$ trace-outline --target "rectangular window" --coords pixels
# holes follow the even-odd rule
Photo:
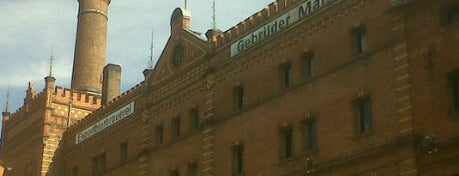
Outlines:
[[[156,128],[156,140],[157,144],[163,144],[164,140],[164,129],[162,125],[158,125]]]
[[[290,63],[286,63],[281,66],[282,73],[282,77],[283,87],[285,88],[290,87],[292,80],[292,68]]]
[[[305,78],[309,78],[313,76],[313,70],[314,72],[313,68],[314,54],[310,53],[309,54],[305,54],[303,55],[304,69],[304,74]]]
[[[244,99],[244,88],[242,86],[238,86],[235,90],[236,102],[236,106],[238,109],[242,109],[244,104],[243,105]]]
[[[124,142],[120,144],[120,162],[123,163],[127,161],[128,157],[128,146],[127,142]]]
[[[440,8],[440,20],[441,26],[446,26],[459,23],[459,3],[452,3],[454,4],[449,3],[451,4],[446,4]]]
[[[181,133],[181,128],[180,130],[181,124],[180,118],[176,117],[178,118],[174,118],[172,121],[172,125],[173,135],[175,137],[180,137]]]
[[[368,98],[363,98],[365,99],[361,99],[358,104],[358,110],[357,114],[358,118],[358,129],[360,133],[367,132],[371,130],[372,130],[372,111],[371,100]]]
[[[459,11],[456,11],[456,12],[449,14],[448,19],[448,23],[450,24],[454,24],[459,22]]]
[[[368,45],[367,40],[367,31],[365,27],[363,26],[361,27],[359,27],[354,30],[355,32],[355,37],[357,50],[357,54],[363,53],[363,52],[367,50]]]
[[[285,159],[289,158],[293,156],[294,148],[293,141],[294,143],[293,135],[293,131],[291,128],[281,129],[281,159]]]
[[[99,170],[100,168],[100,172],[98,173],[102,173],[105,172],[106,168],[106,156],[105,152],[101,154],[100,155],[100,160],[99,158],[100,165]]]
[[[199,109],[197,108],[193,108],[190,113],[191,117],[191,125],[192,129],[198,129],[200,124],[198,123],[200,123],[199,114]]]
[[[317,123],[315,119],[311,119],[306,122],[305,129],[305,149],[308,150],[313,150],[317,149],[318,138],[317,137]]]
[[[198,176],[198,168],[196,163],[191,163],[188,168],[188,176]]]
[[[454,106],[456,110],[459,110],[459,72],[458,75],[452,77],[452,81],[453,87],[452,86],[453,91],[454,101]]]
[[[75,176],[79,176],[79,170],[78,166],[77,166],[73,168],[72,171],[72,175]]]
[[[244,172],[244,149],[242,145],[237,145],[233,150],[233,156],[234,160],[233,169],[234,175],[242,175]]]
[[[450,24],[454,24],[459,22],[459,5],[454,5],[456,6],[449,7],[446,13],[447,19],[447,23]]]
[[[99,161],[97,156],[96,156],[94,157],[93,157],[92,161],[92,165],[93,169],[92,167],[92,172],[94,176],[97,175],[98,175],[99,169]]]

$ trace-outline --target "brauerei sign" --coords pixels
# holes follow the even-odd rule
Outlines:
[[[76,135],[76,144],[77,144],[85,140],[107,128],[113,125],[134,113],[134,102],[132,102],[127,105],[113,113],[97,122],[93,125],[87,128],[81,132],[77,134]]]

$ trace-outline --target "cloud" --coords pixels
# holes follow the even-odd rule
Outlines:
[[[48,74],[51,49],[54,44],[55,74],[58,86],[69,87],[71,77],[77,20],[78,0],[0,0],[0,66],[0,108],[4,101],[9,80],[11,80],[12,96],[12,106],[17,108],[21,105],[29,81],[33,80],[40,91],[43,87],[43,78]],[[157,59],[161,53],[170,35],[170,28],[169,23],[172,12],[176,7],[183,6],[183,1],[179,0],[166,1],[158,0],[117,0],[110,3],[109,15],[107,61],[122,65],[122,90],[126,91],[143,80],[142,70],[147,67],[150,53],[151,31],[155,31],[155,45],[154,58]],[[234,0],[228,1],[216,0],[217,18],[217,27],[224,31],[230,28],[254,13],[264,8],[274,0]],[[193,30],[204,33],[211,27],[212,5],[212,0],[189,1],[189,10],[192,14],[191,22]]]

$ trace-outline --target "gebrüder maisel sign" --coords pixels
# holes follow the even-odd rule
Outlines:
[[[97,122],[93,125],[87,128],[81,132],[77,134],[76,135],[76,144],[77,144],[85,140],[107,128],[121,121],[130,115],[134,113],[134,102],[132,102],[127,105],[113,113]]]
[[[321,8],[330,4],[337,0],[308,0],[291,10],[272,21],[250,34],[239,40],[235,42],[231,45],[230,57],[233,57],[267,39],[268,39],[277,33],[285,29],[299,21],[307,17]]]

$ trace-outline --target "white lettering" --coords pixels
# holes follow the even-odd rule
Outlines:
[[[270,38],[279,32],[291,26],[302,19],[307,17],[311,14],[325,6],[337,0],[308,0],[274,20],[258,29],[248,35],[233,43],[230,47],[230,57],[233,57],[245,51],[263,41]]]
[[[134,102],[131,102],[131,103],[127,105],[113,113],[97,122],[93,125],[87,128],[81,132],[77,134],[76,135],[76,144],[77,144],[87,139],[101,131],[122,120],[130,115],[134,113]]]

